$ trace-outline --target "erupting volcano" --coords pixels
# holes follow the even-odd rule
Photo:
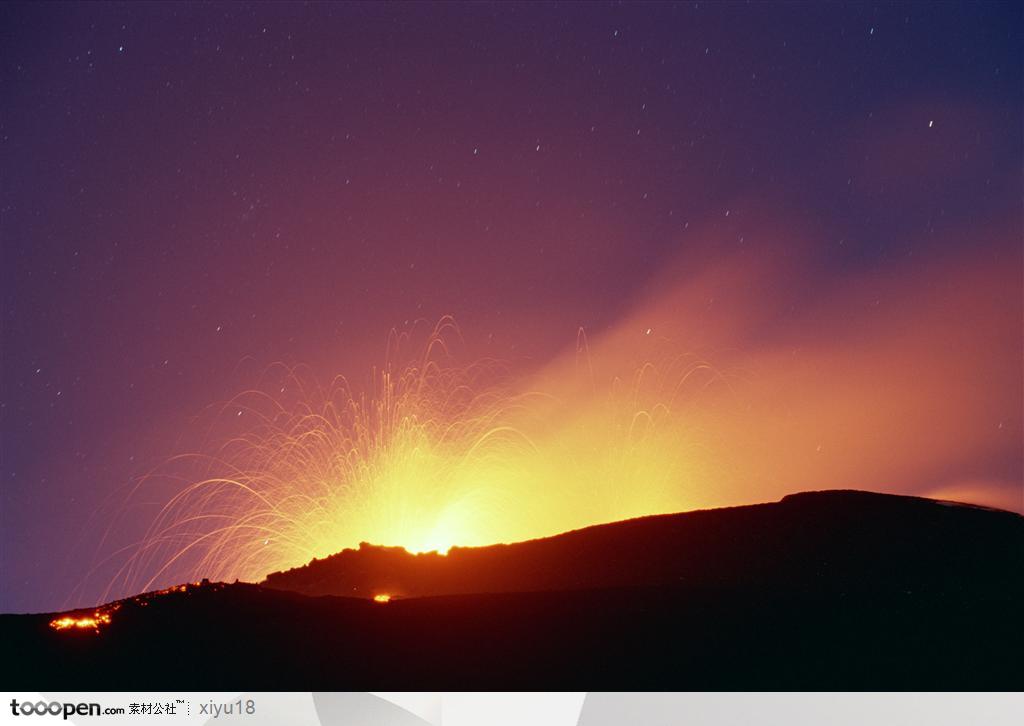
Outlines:
[[[969,689],[1020,688],[1024,486],[1024,249],[1021,245],[1022,14],[1012,3],[862,4],[808,3],[2,3],[0,174],[0,640],[14,653],[12,686],[29,688],[382,689]]]
[[[161,478],[185,481],[161,509],[139,546],[121,567],[108,592],[131,594],[164,582],[199,579],[260,581],[268,572],[290,568],[365,541],[402,547],[410,552],[447,552],[452,546],[473,546],[541,537],[600,522],[684,509],[695,484],[688,476],[682,413],[705,388],[725,379],[709,363],[684,355],[660,369],[650,361],[625,379],[613,379],[592,394],[585,419],[555,392],[523,388],[499,361],[483,360],[461,367],[453,362],[448,345],[461,334],[447,317],[432,328],[419,326],[422,335],[392,333],[383,366],[371,374],[371,390],[359,393],[340,375],[324,388],[304,376],[302,369],[273,368],[265,374],[263,390],[249,390],[218,406],[210,429],[224,438],[211,452],[175,457],[139,482],[132,496],[141,496]],[[593,373],[582,330],[577,345],[579,379]]]

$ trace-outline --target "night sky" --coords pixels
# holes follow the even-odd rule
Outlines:
[[[641,339],[657,337],[673,350],[699,349],[723,366],[744,370],[751,420],[721,414],[700,423],[752,453],[767,430],[822,456],[843,449],[818,468],[793,463],[803,454],[753,455],[727,483],[703,486],[694,506],[764,501],[794,490],[842,485],[957,498],[1021,510],[1021,372],[1022,10],[1013,3],[979,4],[337,4],[8,4],[0,8],[0,234],[2,238],[2,447],[0,611],[53,610],[63,605],[94,564],[149,523],[144,505],[111,524],[110,507],[137,476],[178,451],[203,407],[231,396],[274,361],[305,364],[322,379],[341,372],[357,380],[382,359],[389,331],[452,314],[463,332],[462,358],[494,356],[522,377],[556,376],[560,358],[575,351],[580,327],[606,359],[635,364]]]

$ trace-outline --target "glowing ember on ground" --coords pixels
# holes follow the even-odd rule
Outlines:
[[[101,611],[96,611],[89,615],[76,616],[68,615],[64,615],[53,620],[49,624],[51,628],[58,631],[72,629],[91,629],[98,633],[101,626],[111,623],[111,617],[109,613]]]
[[[391,599],[391,595],[387,594],[378,594],[373,597],[374,602],[379,603],[388,603]]]

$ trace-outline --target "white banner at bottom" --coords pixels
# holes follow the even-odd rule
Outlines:
[[[1024,723],[1024,693],[669,693],[369,692],[310,692],[208,693],[180,692],[126,693],[46,693],[4,693],[0,723],[26,726],[64,723],[85,726],[113,724],[120,726],[475,726],[816,726],[824,724],[831,726],[960,726],[971,723],[999,726]]]

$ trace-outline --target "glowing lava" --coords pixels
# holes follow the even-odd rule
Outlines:
[[[98,609],[88,614],[66,614],[51,620],[49,624],[50,628],[58,631],[71,630],[90,630],[98,634],[102,626],[109,625],[111,621],[111,613],[116,607],[112,606]]]
[[[557,395],[546,392],[542,379],[512,382],[504,365],[488,359],[465,366],[453,365],[446,340],[459,333],[446,317],[420,343],[403,334],[392,337],[385,366],[373,375],[369,393],[358,393],[340,376],[325,390],[296,369],[286,369],[282,379],[236,397],[221,407],[221,420],[244,428],[214,433],[225,442],[215,453],[179,457],[139,486],[165,476],[178,490],[163,507],[142,543],[111,585],[113,591],[149,590],[159,581],[261,579],[268,573],[293,567],[365,542],[401,546],[414,553],[529,539],[601,522],[686,508],[680,483],[694,480],[672,407],[685,393],[689,380],[717,375],[705,364],[688,358],[674,361],[660,378],[649,363],[636,370],[634,380],[611,379],[608,388],[595,388],[593,367],[576,371],[577,389],[561,385]]]
[[[378,594],[373,597],[374,602],[383,604],[390,602],[392,598],[390,594]]]

